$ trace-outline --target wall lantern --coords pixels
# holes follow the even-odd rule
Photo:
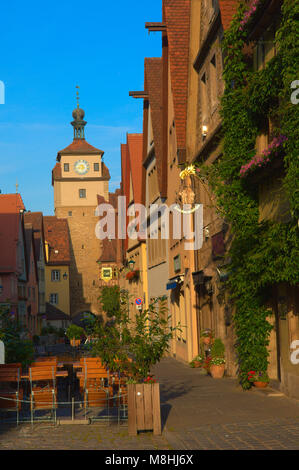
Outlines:
[[[211,281],[212,280],[207,280],[205,284],[206,290],[209,296],[212,296],[214,292],[213,285]]]
[[[130,260],[129,262],[128,260],[128,264],[131,272],[133,272],[135,264],[135,261],[134,260]]]
[[[202,136],[205,138],[207,136],[208,132],[208,127],[205,125],[203,125],[202,128]]]
[[[68,278],[68,276],[66,272],[63,274],[63,279],[66,281]]]

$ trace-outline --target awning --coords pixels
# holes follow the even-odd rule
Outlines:
[[[172,290],[181,285],[184,279],[184,275],[180,275],[174,278],[170,279],[166,286],[167,291],[168,290]]]

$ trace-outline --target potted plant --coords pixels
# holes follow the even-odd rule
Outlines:
[[[213,338],[214,336],[212,331],[207,329],[201,332],[201,337],[202,341],[205,345],[209,345],[213,342]]]
[[[210,373],[211,357],[209,356],[207,356],[204,361],[203,365],[203,369],[206,371],[206,375]]]
[[[169,350],[170,342],[174,333],[179,327],[171,327],[171,317],[167,315],[167,298],[159,298],[149,305],[149,308],[143,311],[138,311],[132,320],[129,315],[130,296],[127,291],[120,291],[120,304],[112,318],[105,323],[98,321],[94,334],[97,339],[93,345],[93,353],[101,358],[110,370],[119,371],[127,378],[128,404],[129,434],[136,435],[138,431],[153,430],[155,434],[161,434],[160,386],[150,374],[151,369],[164,355]]]
[[[207,375],[208,373],[208,371],[206,367],[205,366],[205,359],[203,355],[198,355],[191,361],[190,365],[192,368],[196,368],[199,369],[199,374],[202,375]]]
[[[225,353],[225,347],[221,339],[217,338],[212,345],[211,350],[210,372],[213,378],[218,379],[223,377],[225,370],[225,364],[226,362],[224,357]]]
[[[190,366],[193,368],[201,368],[203,365],[204,361],[204,357],[200,355],[197,356],[191,361]]]
[[[71,346],[75,347],[79,346],[81,342],[81,337],[85,335],[85,332],[83,328],[73,324],[69,326],[66,332],[66,336],[69,338]]]
[[[253,383],[254,386],[258,388],[266,388],[268,385],[270,380],[268,375],[267,372],[263,371],[250,371],[248,374],[248,378],[249,382]]]

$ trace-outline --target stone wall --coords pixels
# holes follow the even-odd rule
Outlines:
[[[99,294],[99,266],[97,262],[101,254],[102,247],[101,241],[96,238],[95,229],[99,219],[95,214],[96,207],[72,207],[56,208],[55,215],[59,218],[66,218],[68,222],[70,237],[71,265],[70,266],[70,308],[72,316],[84,311],[90,311],[95,314],[99,314],[99,304],[98,300]],[[72,215],[68,216],[71,211]]]

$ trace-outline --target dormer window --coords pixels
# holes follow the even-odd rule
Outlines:
[[[94,172],[99,172],[99,163],[94,163]]]
[[[70,171],[69,168],[69,163],[64,163],[64,172],[69,172]]]

